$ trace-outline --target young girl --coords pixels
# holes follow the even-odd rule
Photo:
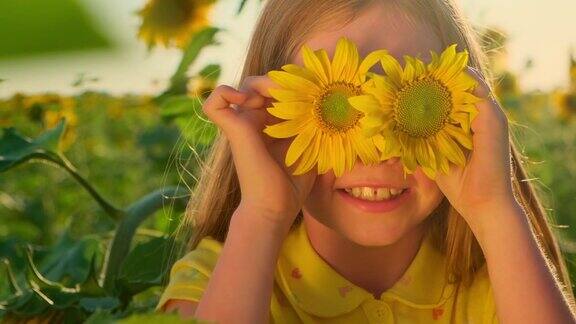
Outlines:
[[[184,227],[192,230],[188,253],[174,264],[168,284],[157,307],[166,311],[176,310],[183,316],[228,323],[329,323],[575,323],[572,289],[562,255],[542,207],[527,177],[513,142],[509,141],[507,120],[500,106],[492,98],[485,60],[476,36],[452,0],[268,0],[253,34],[239,89],[223,85],[216,88],[203,105],[204,112],[221,130],[190,203]],[[474,149],[467,165],[462,168],[452,167],[449,174],[430,180],[420,169],[404,178],[400,159],[392,158],[375,165],[363,165],[359,159],[353,169],[336,178],[332,172],[319,175],[313,171],[300,176],[292,176],[292,168],[285,168],[284,157],[291,139],[275,140],[262,133],[263,126],[279,122],[265,111],[273,102],[267,89],[278,86],[264,75],[289,63],[303,65],[299,50],[304,43],[315,49],[325,48],[332,58],[337,40],[343,35],[357,44],[361,57],[377,49],[386,49],[401,62],[403,55],[422,56],[425,62],[431,49],[438,54],[451,43],[470,52],[469,71],[479,82],[474,95],[486,99],[476,105],[480,112],[472,124]],[[346,190],[354,187],[384,188],[404,191],[384,208],[375,208],[375,202],[347,196]],[[373,72],[384,73],[376,64]]]

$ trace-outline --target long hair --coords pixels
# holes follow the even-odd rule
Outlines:
[[[445,46],[456,43],[460,50],[467,49],[469,54],[469,65],[479,70],[493,91],[494,78],[488,68],[488,62],[477,30],[473,29],[454,0],[273,0],[268,0],[260,15],[251,38],[239,84],[249,75],[263,75],[270,70],[281,69],[312,33],[334,27],[336,22],[346,25],[372,4],[377,1],[401,10],[407,15],[431,26]],[[231,216],[240,202],[240,189],[228,139],[220,132],[209,151],[206,161],[200,166],[200,177],[192,193],[180,230],[187,233],[187,250],[193,250],[202,238],[208,235],[224,243],[226,237]],[[479,244],[468,225],[445,198],[427,220],[434,245],[446,255],[447,279],[451,282],[468,285],[480,267],[485,264],[485,259]],[[527,160],[516,148],[514,136],[511,131],[510,140],[514,194],[525,210],[530,224],[549,265],[569,301],[573,303],[574,297],[567,268],[557,240],[552,230],[556,223],[545,211],[534,186],[530,181],[524,166]],[[301,211],[293,226],[302,221]]]

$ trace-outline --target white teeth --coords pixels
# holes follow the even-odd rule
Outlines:
[[[386,188],[378,188],[376,197],[377,195],[378,200],[381,200],[390,198],[391,194],[391,190],[390,190]]]
[[[390,199],[402,193],[406,189],[386,188],[360,187],[354,187],[352,188],[345,188],[345,191],[349,194],[357,198],[370,201],[381,201],[385,200]]]

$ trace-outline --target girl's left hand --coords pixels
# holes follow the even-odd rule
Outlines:
[[[479,112],[471,124],[471,128],[473,132],[473,149],[469,154],[468,162],[463,168],[450,163],[450,170],[448,174],[438,173],[436,181],[439,187],[451,204],[469,223],[474,221],[483,214],[509,206],[516,203],[513,193],[512,184],[510,150],[507,118],[502,108],[490,93],[489,87],[480,75],[475,69],[468,67],[468,73],[477,80],[478,84],[472,93],[483,100],[475,104]]]

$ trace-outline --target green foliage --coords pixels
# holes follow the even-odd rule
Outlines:
[[[11,57],[62,51],[81,50],[110,47],[110,41],[92,25],[91,18],[77,0],[61,0],[55,1],[33,0],[2,0],[0,4],[0,51],[0,57]]]
[[[67,230],[61,234],[56,244],[44,251],[40,261],[35,260],[33,247],[27,244],[14,244],[4,248],[2,277],[9,279],[0,285],[0,315],[8,319],[29,318],[39,316],[57,321],[82,321],[98,310],[108,311],[117,318],[119,311],[126,315],[132,298],[152,287],[159,286],[165,281],[168,271],[175,259],[178,242],[164,235],[139,242],[130,250],[138,227],[166,203],[172,201],[174,211],[184,211],[186,192],[177,188],[168,187],[152,192],[123,209],[113,209],[114,219],[118,224],[111,242],[107,247],[103,243],[108,239],[101,234],[87,235],[75,241]],[[4,129],[0,138],[0,159],[3,163],[0,172],[5,172],[15,168],[25,162],[36,158],[51,161],[55,166],[64,168],[94,197],[104,210],[111,206],[76,170],[58,149],[58,143],[66,124],[62,119],[56,127],[47,131],[34,139],[25,138],[13,128]],[[12,263],[19,266],[19,271],[12,270]]]
[[[24,162],[33,158],[39,158],[49,160],[59,160],[59,156],[55,153],[59,139],[63,132],[64,128],[64,123],[60,123],[57,127],[39,137],[37,140],[31,140],[20,135],[13,127],[3,130],[0,139],[0,155],[2,158],[0,161],[0,172],[3,172]]]
[[[174,233],[185,208],[187,195],[194,184],[188,185],[186,175],[194,182],[199,160],[209,148],[218,133],[218,128],[203,115],[202,104],[217,84],[221,70],[219,63],[209,63],[193,76],[190,71],[203,49],[218,44],[216,37],[221,29],[209,26],[192,36],[166,90],[154,98],[143,95],[112,96],[106,93],[87,92],[68,97],[52,94],[27,95],[19,94],[0,102],[0,321],[42,321],[60,323],[196,323],[196,320],[184,321],[174,314],[158,314],[152,313],[172,265],[186,241]],[[544,203],[558,223],[570,227],[557,229],[571,274],[576,274],[576,222],[572,214],[576,208],[573,181],[576,177],[575,127],[554,115],[549,94],[521,93],[514,75],[510,74],[500,85],[502,103],[515,122],[522,153],[529,158],[527,168],[549,199]],[[0,2],[0,26],[12,26],[0,29],[0,56],[35,52],[104,46],[107,42],[87,24],[87,17],[74,0],[50,2],[38,0]],[[488,48],[496,48],[506,43],[497,34],[487,34]],[[95,81],[81,75],[75,84]],[[248,0],[240,0],[238,15],[245,7]],[[165,184],[185,182],[185,189]],[[73,159],[78,168],[66,157]]]
[[[174,96],[167,99],[162,103],[161,110],[161,116],[167,120],[173,120],[181,129],[186,140],[192,142],[196,145],[209,145],[214,139],[217,133],[217,127],[210,121],[205,118],[202,109],[202,98],[186,96]]]

